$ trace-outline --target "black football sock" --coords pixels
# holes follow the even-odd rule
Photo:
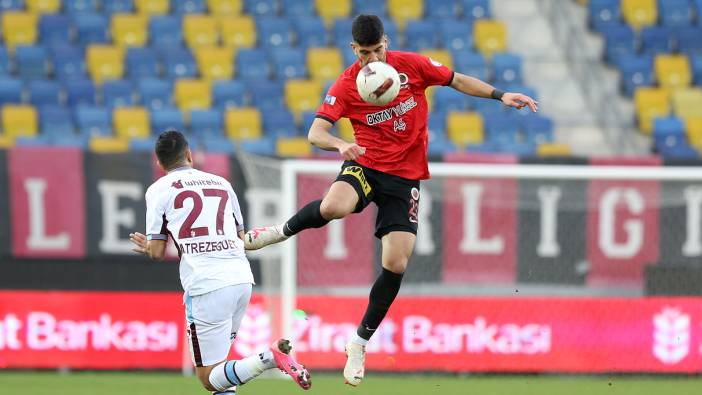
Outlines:
[[[321,200],[316,200],[307,204],[287,221],[283,228],[283,233],[287,236],[292,236],[303,230],[311,228],[318,228],[325,225],[330,221],[323,218],[320,210]]]
[[[364,339],[369,340],[384,318],[399,291],[402,282],[403,274],[398,274],[383,268],[381,274],[376,280],[370,292],[368,306],[361,323],[357,330],[358,336]]]

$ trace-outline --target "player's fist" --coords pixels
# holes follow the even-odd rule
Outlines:
[[[519,109],[521,109],[527,106],[535,113],[538,109],[538,102],[526,95],[519,93],[506,92],[502,97],[502,101],[505,105]]]
[[[365,148],[358,145],[354,143],[345,143],[339,147],[339,153],[343,156],[345,160],[354,160],[365,153]]]

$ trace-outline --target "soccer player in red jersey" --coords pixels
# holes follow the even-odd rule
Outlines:
[[[420,180],[429,178],[427,154],[428,136],[428,108],[425,91],[429,86],[438,85],[448,86],[468,95],[499,100],[505,105],[519,109],[526,107],[537,112],[537,104],[531,97],[518,93],[504,92],[480,80],[454,71],[430,58],[410,52],[389,51],[382,22],[377,16],[361,14],[355,18],[352,25],[352,48],[359,59],[343,73],[330,88],[309,130],[308,141],[323,150],[336,151],[345,159],[338,176],[323,199],[308,203],[284,224],[254,229],[245,234],[246,249],[257,249],[270,244],[280,242],[305,229],[322,227],[330,221],[361,211],[373,201],[378,207],[375,235],[382,243],[382,271],[371,288],[368,306],[355,335],[346,345],[347,362],[344,371],[344,376],[348,384],[358,385],[364,377],[365,345],[381,323],[400,288],[401,282],[414,246],[418,224],[418,212]],[[363,66],[374,61],[387,62],[399,72],[401,87],[398,96],[386,106],[376,106],[363,101],[356,90],[356,77]],[[343,117],[347,117],[353,126],[355,142],[345,141],[331,134],[334,123]]]

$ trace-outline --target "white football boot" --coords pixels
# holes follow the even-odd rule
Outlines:
[[[346,345],[345,348],[347,359],[343,373],[346,383],[354,387],[360,384],[364,377],[365,351],[365,346],[349,341]]]
[[[288,237],[282,231],[284,224],[278,225],[255,228],[249,231],[245,235],[244,240],[245,250],[256,250],[271,244],[278,243],[287,239]]]

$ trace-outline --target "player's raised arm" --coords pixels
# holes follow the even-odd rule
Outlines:
[[[354,143],[350,143],[333,135],[331,131],[333,124],[325,119],[319,118],[315,118],[308,132],[308,141],[312,144],[321,149],[329,151],[337,151],[343,156],[345,160],[354,160],[365,153],[365,148]]]
[[[504,92],[476,78],[468,76],[464,74],[456,72],[450,86],[455,89],[463,93],[473,96],[485,98],[492,98],[502,101],[505,105],[519,109],[521,109],[528,106],[535,113],[538,109],[538,103],[532,98],[524,94],[511,92]]]

